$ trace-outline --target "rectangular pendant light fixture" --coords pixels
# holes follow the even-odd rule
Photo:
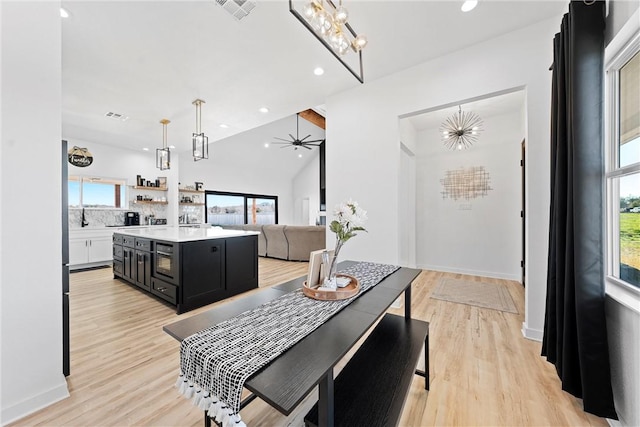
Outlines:
[[[170,170],[170,151],[167,145],[167,125],[171,122],[167,119],[163,119],[159,122],[163,125],[163,144],[162,148],[156,149],[156,167],[162,170]]]
[[[196,99],[191,103],[196,106],[196,132],[192,134],[192,154],[195,162],[204,159],[208,159],[208,137],[202,132],[201,127],[201,105],[206,102],[200,99]]]

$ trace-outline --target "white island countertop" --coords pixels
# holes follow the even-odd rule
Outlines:
[[[233,230],[229,230],[218,227],[197,228],[185,227],[160,227],[155,228],[124,230],[119,230],[115,233],[155,240],[160,240],[174,242],[184,242],[224,238],[239,237],[253,235],[259,235],[260,233],[255,231]]]

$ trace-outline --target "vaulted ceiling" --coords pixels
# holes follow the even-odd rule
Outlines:
[[[194,98],[206,100],[202,108],[202,127],[212,143],[273,122],[289,126],[285,118],[305,109],[323,104],[328,95],[361,85],[291,14],[287,0],[259,1],[249,16],[237,21],[213,0],[196,1],[70,1],[62,3],[72,16],[63,20],[63,137],[135,149],[160,145],[162,132],[160,119],[169,118],[169,141],[178,151],[188,150],[195,123]],[[350,12],[350,25],[368,36],[369,44],[363,53],[365,84],[374,80],[442,55],[562,13],[567,8],[564,1],[481,1],[476,9],[468,13],[460,12],[461,1],[385,1],[343,0]],[[293,132],[296,128],[268,129],[264,135],[276,136]],[[104,117],[108,111],[128,117],[126,121]],[[324,67],[325,75],[314,76],[313,68]],[[268,107],[269,113],[260,112],[259,107]]]

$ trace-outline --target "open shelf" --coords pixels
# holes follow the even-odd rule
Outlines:
[[[179,192],[190,193],[196,193],[201,194],[205,192],[204,190],[198,190],[188,189],[184,189],[178,188]]]
[[[133,200],[133,203],[136,204],[156,204],[165,205],[169,203],[166,201],[153,201],[137,200]]]
[[[138,186],[134,186],[131,188],[138,190],[145,190],[158,191],[167,191],[167,187],[156,187]]]
[[[203,206],[206,204],[202,203],[199,203],[183,202],[178,203],[182,206]]]

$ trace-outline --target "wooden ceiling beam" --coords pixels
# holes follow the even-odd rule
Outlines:
[[[319,127],[324,130],[326,129],[325,117],[324,117],[315,111],[311,109],[307,109],[307,110],[300,112],[299,115],[302,118]]]

